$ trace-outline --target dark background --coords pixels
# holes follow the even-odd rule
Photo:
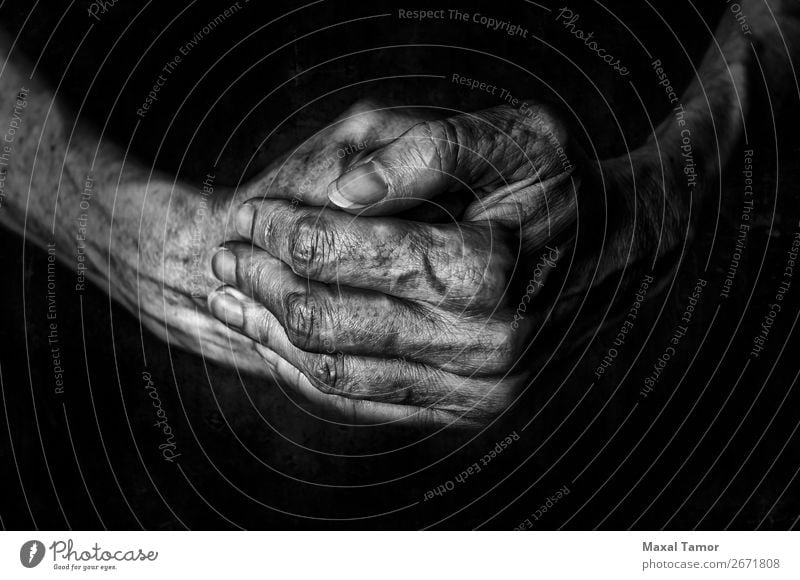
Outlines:
[[[483,433],[468,435],[448,431],[431,435],[402,430],[334,426],[309,416],[273,385],[235,375],[157,341],[133,317],[94,287],[80,298],[72,292],[73,271],[58,269],[59,328],[66,372],[65,396],[55,396],[46,333],[47,255],[3,231],[0,264],[6,280],[0,355],[3,412],[9,428],[0,433],[0,515],[3,527],[153,529],[212,528],[514,528],[566,484],[571,491],[534,524],[534,528],[790,528],[798,518],[797,341],[789,339],[797,318],[797,279],[770,336],[766,351],[742,373],[753,338],[774,295],[798,217],[796,113],[779,110],[779,134],[766,112],[748,125],[757,170],[756,221],[729,300],[717,298],[734,245],[742,189],[739,147],[726,174],[721,203],[707,206],[696,241],[687,251],[669,294],[651,299],[609,374],[592,386],[594,372],[618,326],[600,334],[585,353],[561,350],[531,385],[524,407]],[[572,119],[604,159],[641,142],[670,108],[639,42],[666,65],[677,88],[687,85],[725,6],[720,2],[691,8],[687,2],[571,2],[583,29],[595,31],[598,41],[633,71],[624,82],[540,8],[525,2],[460,3],[461,9],[519,23],[529,30],[528,39],[512,38],[471,23],[399,21],[395,9],[419,7],[388,2],[248,3],[200,43],[171,75],[152,110],[140,124],[135,113],[163,67],[199,29],[230,5],[225,2],[184,4],[119,1],[96,21],[87,16],[89,2],[55,3],[4,2],[0,20],[74,111],[140,158],[195,183],[212,171],[220,184],[235,184],[363,96],[471,110],[499,104],[494,97],[422,75],[461,74],[499,84],[519,95],[568,102]],[[653,395],[640,401],[641,382],[665,347],[698,275],[709,279],[700,311]],[[172,465],[161,458],[151,407],[140,375],[150,371],[177,437],[181,458]],[[522,437],[480,472],[441,497],[423,502],[424,492],[456,477],[514,429]],[[756,94],[753,111],[768,111],[763,92]],[[633,300],[630,291],[612,299],[623,308]],[[294,8],[299,10],[268,26],[267,22]]]

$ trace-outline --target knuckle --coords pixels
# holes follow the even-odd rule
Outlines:
[[[470,301],[476,306],[482,308],[489,299],[489,295],[490,291],[489,284],[484,281],[484,276],[485,264],[479,264],[472,262],[467,262],[455,265],[452,275],[454,281],[459,289],[457,295],[463,299]]]
[[[529,113],[523,117],[520,126],[512,129],[511,133],[515,140],[522,145],[529,155],[535,155],[539,153],[551,158],[560,154],[575,153],[566,124],[557,110],[549,106],[539,104],[528,108]]]
[[[336,125],[333,134],[334,140],[338,142],[349,141],[355,139],[363,139],[381,128],[386,122],[387,113],[379,102],[371,99],[363,99],[358,101],[345,111]]]
[[[339,353],[334,355],[318,355],[314,357],[310,364],[309,373],[309,378],[312,383],[320,392],[331,395],[344,396],[351,396],[353,384],[346,371],[345,364],[345,357]]]
[[[540,104],[534,108],[535,112],[533,117],[538,124],[539,131],[548,134],[554,134],[559,137],[567,138],[567,133],[563,129],[564,124],[560,117],[559,112],[552,107]]]
[[[457,265],[454,276],[461,289],[459,294],[470,301],[474,307],[482,309],[495,307],[501,303],[507,291],[510,275],[510,270],[505,260],[493,253],[483,259],[468,259]]]
[[[510,280],[510,273],[512,269],[512,260],[508,252],[501,250],[493,250],[489,255],[481,273],[478,290],[478,294],[488,301],[494,306],[501,300],[507,291]]]
[[[264,289],[268,288],[267,270],[261,260],[253,259],[250,251],[244,251],[238,255],[236,263],[236,279],[237,283],[241,288],[250,290],[255,295],[260,295]]]
[[[498,306],[504,302],[514,268],[514,258],[503,236],[478,229],[472,230],[463,229],[458,236],[449,236],[446,243],[430,254],[434,272],[438,272],[446,287],[447,293],[451,300],[460,306],[465,306],[472,310],[481,310]]]
[[[454,168],[450,166],[454,160],[458,158],[458,146],[459,142],[458,134],[455,126],[449,119],[435,121],[427,121],[420,123],[414,127],[415,136],[422,140],[423,144],[422,151],[428,150],[434,155],[438,169],[445,172],[451,172]]]
[[[493,307],[500,304],[508,291],[512,275],[516,265],[517,259],[511,250],[507,233],[498,228],[492,231],[488,243],[489,250],[486,256],[484,270],[481,282],[481,291],[485,298],[489,300]]]
[[[301,276],[315,278],[323,272],[326,259],[332,254],[333,246],[333,238],[329,228],[321,216],[305,215],[295,219],[289,239],[289,254],[292,271]]]
[[[310,351],[319,350],[321,346],[321,328],[324,324],[327,309],[320,301],[314,298],[306,291],[298,292],[298,291],[288,293],[284,298],[283,303],[284,319],[288,338],[293,345],[303,350]]]
[[[461,362],[477,377],[495,377],[507,375],[513,371],[521,359],[522,349],[516,333],[512,332],[511,325],[506,323],[495,322],[483,327],[483,332],[473,334],[473,337],[461,343],[461,349],[465,356]]]
[[[377,100],[369,98],[362,98],[357,101],[346,111],[345,116],[348,117],[354,117],[369,115],[379,115],[382,107],[380,103]]]

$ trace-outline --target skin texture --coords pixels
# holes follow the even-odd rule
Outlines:
[[[79,253],[85,256],[87,279],[109,293],[111,297],[139,317],[144,325],[161,339],[225,365],[265,375],[264,361],[253,349],[250,340],[228,330],[206,311],[206,296],[216,285],[209,262],[218,245],[236,233],[229,220],[231,203],[215,204],[201,196],[200,188],[148,170],[112,144],[75,122],[71,114],[56,100],[50,88],[28,77],[32,66],[17,52],[12,52],[10,39],[0,32],[0,60],[2,64],[0,102],[4,127],[11,121],[19,90],[26,89],[25,104],[9,158],[0,215],[0,223],[43,248],[53,243],[56,258],[73,270]],[[85,230],[80,230],[81,204],[89,200]]]
[[[211,310],[304,373],[313,388],[328,396],[383,403],[374,420],[387,421],[413,415],[418,422],[481,424],[510,405],[526,376],[517,363],[533,327],[533,317],[513,321],[519,295],[512,280],[521,258],[574,219],[578,178],[574,166],[565,170],[556,152],[560,147],[570,151],[561,122],[546,108],[533,106],[531,115],[520,117],[515,109],[503,108],[461,118],[420,123],[376,151],[367,151],[355,164],[382,162],[391,174],[393,198],[382,208],[397,213],[468,182],[475,183],[461,212],[443,224],[384,217],[355,216],[329,208],[318,210],[297,203],[267,199],[249,201],[235,218],[239,236],[252,238],[252,245],[231,243],[214,257],[213,268],[219,279],[243,293],[227,288],[210,299]],[[451,148],[446,138],[448,131],[461,136],[462,149]],[[497,133],[495,142],[485,144],[480,126]],[[552,260],[561,255],[558,248],[543,250]],[[311,190],[331,192],[322,180]],[[468,147],[475,137],[482,150]],[[432,178],[427,166],[435,165]]]
[[[355,108],[233,192],[216,187],[214,203],[204,203],[200,188],[151,172],[74,120],[46,87],[28,79],[31,66],[0,37],[0,112],[7,127],[22,89],[27,89],[22,123],[15,136],[0,207],[0,223],[42,247],[55,243],[57,259],[74,268],[81,197],[88,174],[92,179],[91,214],[85,236],[88,277],[162,339],[220,363],[263,376],[273,376],[349,421],[482,424],[506,409],[525,380],[527,368],[516,364],[531,329],[549,315],[553,325],[562,322],[587,288],[606,283],[630,284],[642,262],[668,258],[693,231],[693,220],[739,138],[747,107],[754,52],[733,19],[724,20],[694,82],[681,98],[691,128],[700,181],[693,192],[682,186],[681,133],[671,116],[658,127],[652,140],[627,156],[600,164],[585,161],[569,142],[569,132],[549,109],[530,103],[539,114],[531,124],[504,108],[441,120],[418,110],[383,109],[371,103]],[[767,78],[775,80],[775,100],[794,87],[781,56],[784,38],[797,39],[796,3],[743,1],[756,41],[755,50]],[[514,329],[515,306],[525,295],[532,264],[554,250],[570,258],[560,299],[552,312],[531,301]],[[372,163],[384,186],[386,202],[333,209],[329,197],[349,189],[339,178],[360,163]],[[575,168],[566,179],[553,142],[566,148]],[[578,232],[571,248],[559,237],[573,229]],[[216,250],[225,240],[234,241],[220,257]],[[270,198],[242,209],[244,200]],[[548,279],[545,266],[538,281],[546,288]],[[400,212],[397,217],[381,219],[378,214]],[[523,273],[512,270],[519,263],[529,266]],[[229,285],[215,293],[220,279]]]
[[[754,67],[752,48],[732,19],[724,19],[694,81],[682,96],[684,126],[670,114],[642,147],[621,158],[592,164],[570,143],[568,127],[549,109],[528,101],[532,116],[505,107],[417,124],[397,139],[385,135],[385,146],[365,151],[328,184],[317,182],[317,196],[301,200],[324,209],[267,200],[246,204],[237,211],[237,232],[251,244],[230,243],[213,258],[214,273],[225,285],[209,298],[212,313],[272,352],[269,357],[276,373],[294,388],[360,422],[407,421],[416,424],[483,425],[511,406],[532,368],[521,362],[531,331],[545,321],[563,325],[587,289],[609,283],[629,288],[656,264],[667,270],[693,235],[700,208],[741,137],[743,122],[749,112],[749,79]],[[454,192],[462,198],[455,206],[465,209],[436,224],[374,217],[433,203]],[[543,284],[569,246],[570,260],[556,307],[524,300]],[[750,2],[762,48],[779,43],[775,21],[763,3]],[[697,179],[688,182],[682,148],[686,127],[690,127]],[[514,266],[535,264],[538,257],[543,269],[524,286]],[[564,231],[576,230],[572,243],[564,246]],[[526,304],[522,319],[514,315],[514,304]],[[796,22],[788,18],[783,27],[796,32]],[[356,218],[332,211],[328,202]],[[319,200],[323,186],[329,200]]]
[[[227,328],[208,312],[207,296],[219,285],[211,272],[211,258],[223,242],[237,237],[231,209],[240,207],[235,193],[261,193],[280,171],[311,176],[323,169],[313,164],[284,163],[285,158],[276,160],[260,177],[236,189],[189,184],[144,167],[107,140],[100,140],[93,131],[77,123],[71,113],[60,104],[49,87],[28,76],[32,66],[20,53],[11,51],[12,41],[0,30],[0,86],[0,109],[7,127],[15,113],[21,117],[9,155],[0,208],[0,224],[44,249],[53,243],[57,260],[74,270],[78,253],[84,254],[87,280],[101,288],[140,319],[145,327],[161,339],[217,363],[263,377],[271,377],[263,356],[251,339]],[[81,208],[87,192],[90,204],[84,230],[80,230]],[[406,128],[412,123],[399,113],[392,120]],[[326,167],[323,171],[340,172],[336,167]],[[322,133],[314,143],[321,143]]]

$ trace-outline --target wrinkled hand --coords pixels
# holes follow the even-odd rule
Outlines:
[[[372,137],[345,166],[339,164],[340,141],[319,151],[303,150],[300,163],[316,166],[312,183],[297,190],[273,168],[260,181],[269,185],[249,194],[274,194],[293,201],[252,200],[240,208],[235,225],[240,236],[253,240],[251,244],[231,243],[213,258],[213,271],[227,286],[209,298],[212,313],[256,342],[260,352],[282,379],[311,398],[340,409],[355,421],[389,421],[407,418],[416,423],[484,424],[511,405],[529,374],[522,360],[534,325],[533,317],[520,315],[563,254],[556,246],[542,247],[575,220],[579,159],[559,118],[542,106],[532,105],[522,110],[503,107],[483,112],[416,124],[394,140],[384,131],[371,131]],[[297,202],[298,193],[304,203],[320,203],[324,195],[348,212],[373,215],[398,212],[423,204],[430,207],[449,197],[446,208],[456,211],[444,225],[395,218],[355,216],[330,209],[311,208]],[[519,261],[541,254],[538,267]]]

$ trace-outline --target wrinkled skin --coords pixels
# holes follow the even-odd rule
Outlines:
[[[800,35],[796,2],[742,0],[756,42],[744,37],[735,19],[723,18],[693,82],[679,99],[692,137],[698,184],[692,191],[685,187],[681,128],[671,113],[645,144],[619,159],[587,163],[570,144],[564,125],[547,109],[533,104],[533,117],[519,118],[508,108],[439,120],[417,108],[405,111],[368,106],[355,109],[273,165],[257,179],[204,208],[195,188],[130,161],[123,151],[81,126],[57,101],[54,93],[31,78],[31,66],[13,50],[12,40],[0,31],[0,49],[5,63],[0,101],[8,123],[21,87],[27,87],[25,122],[17,133],[7,175],[1,224],[45,247],[52,238],[59,248],[56,259],[74,267],[75,227],[86,175],[93,175],[92,218],[86,227],[87,276],[167,341],[225,365],[263,375],[266,361],[280,378],[327,408],[337,408],[353,421],[447,422],[465,417],[464,423],[481,424],[509,406],[526,373],[513,363],[544,316],[561,325],[587,289],[609,282],[624,290],[644,262],[652,264],[686,247],[701,206],[743,136],[754,78],[769,81],[770,107],[789,106],[797,44],[785,41]],[[565,255],[573,223],[576,232],[568,266],[555,268],[564,281],[556,309],[549,312],[532,298],[519,321],[513,305],[525,299],[527,275],[552,288],[552,278],[529,270],[542,256]],[[229,284],[221,292],[211,270],[212,254],[216,276]],[[401,211],[404,219],[369,217]],[[562,147],[574,168],[568,172],[559,151]],[[235,241],[221,254],[215,250],[225,239]],[[199,300],[210,292],[211,315]],[[323,208],[331,199],[341,211]]]
[[[404,420],[416,424],[483,425],[510,408],[533,366],[519,363],[533,330],[543,325],[571,326],[587,292],[603,285],[615,293],[633,290],[644,273],[660,276],[650,293],[656,292],[693,237],[701,206],[718,185],[716,181],[743,135],[743,121],[749,116],[750,76],[764,72],[734,19],[723,19],[693,81],[680,98],[683,126],[670,113],[642,146],[619,158],[599,162],[586,160],[570,141],[568,129],[550,109],[525,102],[532,115],[504,107],[442,119],[422,119],[369,105],[356,110],[263,175],[259,187],[238,192],[238,201],[267,196],[234,209],[237,235],[250,243],[232,243],[213,257],[213,273],[226,284],[208,299],[212,313],[251,342],[281,380],[327,408],[336,408],[351,422]],[[795,12],[777,1],[772,12],[759,2],[746,2],[765,47],[779,45],[776,11],[785,30],[797,31]],[[686,161],[682,156],[686,127],[690,127],[697,181],[687,187]],[[602,325],[589,314],[572,336],[588,336]],[[551,308],[530,293],[541,286],[559,295]],[[352,159],[335,157],[340,144],[363,143]],[[767,49],[766,66],[786,71],[788,65]],[[374,217],[407,210],[402,219]]]
[[[213,270],[227,286],[210,297],[212,313],[261,345],[260,351],[281,379],[310,397],[340,407],[352,420],[383,421],[406,419],[425,424],[457,422],[463,425],[483,424],[511,405],[530,372],[521,363],[536,317],[519,315],[520,299],[530,298],[562,256],[560,248],[543,245],[575,221],[581,157],[568,142],[564,124],[548,109],[533,105],[527,115],[508,107],[443,120],[419,122],[393,140],[412,117],[363,105],[351,110],[326,138],[311,142],[256,180],[261,185],[238,195],[261,197],[247,202],[235,217],[237,233],[253,243],[229,243],[213,260]],[[388,185],[387,201],[364,208],[333,209],[327,198],[345,169],[351,174],[366,163],[372,167],[379,162]],[[528,296],[518,279],[528,275],[526,262],[538,252],[548,259]],[[363,143],[356,155],[342,160],[343,143]],[[364,216],[407,211],[403,218]],[[426,218],[445,217],[429,224],[419,219],[429,207]]]

